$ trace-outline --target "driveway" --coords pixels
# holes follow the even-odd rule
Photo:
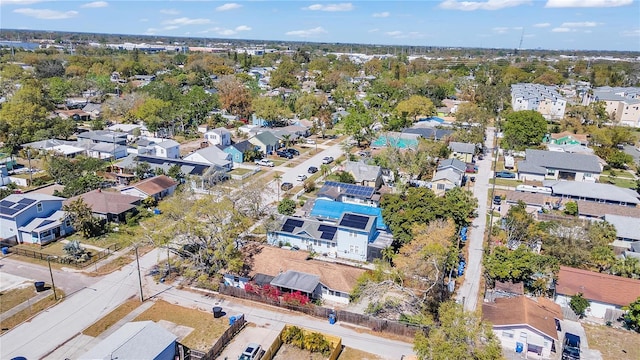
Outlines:
[[[464,281],[457,293],[456,301],[463,304],[465,310],[470,311],[476,310],[482,269],[481,265],[484,252],[483,247],[485,230],[487,223],[486,215],[488,212],[488,196],[489,182],[493,157],[487,156],[482,160],[477,161],[478,171],[473,189],[473,194],[478,200],[478,217],[474,219],[469,230],[468,243],[468,255],[467,264]],[[489,127],[486,132],[486,137],[485,146],[489,149],[493,149],[494,129]]]

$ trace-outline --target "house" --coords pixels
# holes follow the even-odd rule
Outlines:
[[[511,102],[513,111],[533,110],[539,112],[546,120],[559,120],[563,118],[566,108],[567,100],[557,92],[557,87],[538,84],[520,83],[511,85]]]
[[[74,141],[69,141],[54,139],[46,139],[48,140],[43,140],[29,143],[21,145],[22,148],[27,149],[34,149],[39,150],[40,154],[45,154],[47,152],[52,152],[58,155],[71,158],[81,155],[86,154],[86,148],[78,146],[78,143]]]
[[[613,242],[613,246],[619,248],[630,249],[632,243],[640,241],[640,218],[608,214],[604,214],[604,220],[613,225],[616,229],[616,240]]]
[[[590,155],[548,151],[531,149],[527,149],[525,153],[526,159],[517,163],[518,179],[522,180],[537,181],[542,181],[547,179],[581,181],[594,182],[598,180],[603,168],[597,156]]]
[[[230,154],[233,162],[236,163],[243,163],[245,160],[245,154],[251,151],[255,151],[256,146],[251,143],[247,140],[245,140],[240,142],[232,144],[228,146],[224,147],[223,151],[228,154]]]
[[[121,190],[121,194],[129,195],[143,199],[150,197],[159,200],[172,194],[175,190],[178,184],[176,181],[165,175],[159,175],[139,182],[130,186],[126,187]]]
[[[82,197],[85,204],[90,207],[93,215],[98,218],[103,219],[109,222],[126,222],[126,214],[135,213],[136,207],[141,201],[140,197],[122,194],[118,192],[109,191],[105,191],[98,189],[67,199],[63,204],[67,205]]]
[[[457,159],[463,162],[467,163],[471,163],[475,154],[476,150],[476,146],[475,144],[456,142],[450,142],[448,147],[451,151],[449,158]]]
[[[346,161],[344,167],[344,171],[351,174],[354,178],[357,184],[364,186],[372,187],[377,190],[382,184],[382,171],[380,166],[376,165],[369,165],[361,161]]]
[[[110,143],[100,142],[92,144],[90,143],[85,143],[87,156],[94,158],[101,159],[120,159],[126,157],[128,154],[126,146]]]
[[[402,134],[418,135],[425,139],[428,139],[438,141],[446,139],[454,133],[454,130],[433,128],[427,127],[420,127],[419,124],[421,123],[415,123],[412,128],[408,128],[403,130]]]
[[[204,133],[204,139],[208,141],[212,145],[218,145],[227,146],[231,145],[231,132],[225,128],[220,127],[215,129],[209,130]]]
[[[627,126],[636,127],[640,127],[640,98],[638,95],[640,92],[639,88],[607,87],[602,87],[594,89],[593,93],[585,92],[582,104],[587,105],[593,102],[600,102],[604,103],[606,113],[617,123]]]
[[[209,146],[198,150],[190,154],[184,158],[184,160],[208,164],[227,169],[228,171],[232,169],[233,166],[232,155],[222,150],[216,146]]]
[[[585,299],[589,300],[589,306],[586,311],[586,315],[603,319],[607,310],[615,310],[628,305],[640,297],[640,280],[611,275],[563,266],[561,266],[557,278],[555,293],[555,302],[561,306],[568,307],[572,296],[581,293]]]
[[[630,189],[622,188],[611,184],[582,182],[574,181],[564,181],[548,180],[543,182],[543,186],[551,188],[553,197],[559,197],[563,199],[563,202],[575,200],[578,200],[623,206],[635,207],[640,204],[640,194]]]
[[[560,306],[545,298],[534,299],[522,296],[511,298],[498,298],[493,302],[485,302],[482,306],[482,318],[492,323],[493,331],[501,343],[502,347],[513,351],[526,353],[526,358],[543,358],[547,359],[552,357],[552,352],[561,352],[562,346],[559,340],[557,321],[564,319]]]
[[[153,145],[154,151],[154,155],[159,157],[172,159],[176,159],[180,158],[180,144],[174,140],[168,139],[170,140],[165,140]]]
[[[380,236],[381,232],[376,230],[377,217],[346,212],[336,222],[320,221],[309,219],[290,217],[284,217],[283,225],[276,230],[268,233],[267,242],[273,245],[289,243],[307,251],[312,251],[330,256],[359,261],[367,261],[380,256],[380,251],[390,244],[392,239],[388,236]]]
[[[81,109],[85,112],[89,114],[91,119],[96,119],[100,116],[101,112],[101,109],[102,105],[100,104],[92,103],[88,103]]]
[[[1,200],[0,201],[0,238],[7,239],[14,237],[18,243],[38,244],[43,245],[55,240],[72,232],[73,228],[70,220],[66,212],[62,210],[64,198],[36,193],[29,193],[25,194],[12,194]]]
[[[75,121],[89,121],[91,118],[91,114],[80,109],[74,109],[70,110],[59,110],[55,111],[56,115],[60,117],[62,119],[71,119]]]
[[[326,199],[339,202],[370,206],[371,207],[379,207],[380,195],[376,193],[374,187],[330,181],[325,181],[325,182],[317,194],[317,199]]]
[[[78,143],[82,145],[87,144],[96,144],[101,143],[123,145],[124,147],[127,143],[127,133],[118,132],[107,130],[97,130],[95,131],[91,131],[79,133],[77,136],[78,140]]]
[[[308,217],[323,221],[327,221],[336,222],[342,217],[344,213],[352,213],[356,214],[376,217],[375,227],[379,230],[387,231],[388,228],[384,221],[381,208],[347,202],[334,201],[321,198],[317,198],[314,202]]]
[[[437,168],[437,171],[440,171],[448,169],[452,169],[456,171],[461,173],[465,173],[467,167],[466,163],[457,159],[453,158],[448,158],[450,159],[445,159],[440,161]]]
[[[127,323],[101,341],[87,352],[80,357],[79,360],[87,360],[136,359],[174,360],[178,353],[178,347],[177,338],[174,334],[152,321],[139,321]]]
[[[277,150],[280,146],[280,142],[278,138],[269,131],[266,131],[259,133],[252,137],[248,140],[251,144],[255,145],[261,153],[267,155],[271,154]]]
[[[106,130],[117,132],[125,133],[128,141],[134,141],[138,136],[143,135],[151,135],[147,129],[144,125],[136,124],[115,124],[106,128]]]
[[[224,275],[224,283],[229,286],[244,287],[244,283],[251,281],[259,285],[268,284],[274,286],[278,286],[285,291],[297,290],[318,296],[323,300],[345,304],[349,304],[349,295],[356,285],[358,279],[366,270],[333,262],[326,262],[318,260],[308,259],[308,254],[303,251],[296,251],[263,245],[247,254],[247,264],[251,264],[250,272],[241,276],[230,274]]]
[[[442,196],[448,191],[456,187],[461,187],[464,177],[464,172],[460,172],[453,168],[445,168],[447,169],[437,170],[435,173],[431,181],[431,188],[437,196]]]

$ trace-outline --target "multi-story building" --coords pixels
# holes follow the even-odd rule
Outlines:
[[[556,89],[556,87],[537,84],[520,83],[511,85],[512,108],[514,111],[533,110],[542,114],[545,119],[550,120],[561,120],[564,116],[567,101]]]

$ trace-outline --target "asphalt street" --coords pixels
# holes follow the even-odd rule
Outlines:
[[[473,194],[478,200],[478,217],[473,220],[468,237],[468,256],[464,281],[457,293],[456,299],[458,303],[463,303],[465,310],[470,311],[476,310],[478,299],[479,288],[482,271],[482,258],[484,254],[483,246],[485,231],[487,224],[486,215],[490,209],[488,209],[488,191],[490,187],[489,181],[491,173],[492,156],[487,156],[482,160],[477,161],[478,171],[473,189]],[[494,129],[489,127],[486,132],[486,139],[485,144],[486,148],[493,149]]]

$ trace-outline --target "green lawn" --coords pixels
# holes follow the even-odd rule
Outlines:
[[[606,176],[601,176],[599,180],[599,182],[603,183],[612,184],[623,188],[636,189],[637,185],[635,181],[636,180],[631,179],[616,177],[614,178]]]
[[[253,170],[242,168],[237,168],[228,172],[229,175],[243,175],[252,172]]]
[[[489,183],[492,184],[495,182],[496,185],[505,186],[515,187],[519,185],[523,184],[523,182],[519,180],[511,179],[499,178],[495,178],[497,179],[489,179]]]
[[[606,170],[602,172],[601,176],[609,176],[620,177],[624,178],[633,179],[633,175],[628,172],[624,170]]]

